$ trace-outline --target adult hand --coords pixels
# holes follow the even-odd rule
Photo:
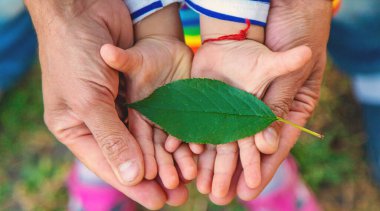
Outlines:
[[[295,71],[306,63],[310,59],[311,55],[310,49],[304,46],[299,47],[283,52],[272,52],[260,43],[249,40],[244,41],[227,41],[215,43],[207,43],[200,48],[195,57],[192,70],[192,77],[203,77],[221,80],[225,82],[248,92],[261,98],[267,89],[269,84],[275,79]],[[235,143],[222,144],[217,146],[207,145],[205,152],[199,156],[199,172],[197,180],[197,185],[200,192],[219,198],[223,198],[228,194],[236,167],[239,158],[243,169],[244,175],[242,174],[241,178],[249,187],[254,188],[260,185],[261,181],[260,166],[261,155],[256,145],[256,141],[264,139],[262,133],[239,140]],[[272,148],[277,148],[277,146],[272,146]]]
[[[309,48],[304,46],[297,47],[287,51],[281,52],[273,52],[260,42],[255,40],[231,41],[226,41],[210,42],[206,43],[200,47],[195,56],[191,73],[192,77],[210,78],[224,81],[229,84],[244,90],[260,98],[262,98],[272,81],[297,70],[305,65],[309,60],[311,56],[311,52]],[[234,180],[234,175],[239,159],[244,173],[241,177],[249,187],[254,188],[260,185],[261,181],[260,166],[261,157],[260,152],[257,148],[255,142],[264,139],[262,132],[256,135],[239,140],[235,143],[222,144],[217,146],[207,145],[205,152],[199,156],[199,172],[197,180],[197,186],[199,191],[204,194],[210,194],[210,198],[223,198],[228,195],[230,188],[231,181]],[[232,23],[201,16],[202,27],[206,28],[210,25],[217,26],[217,24],[225,25],[230,24],[234,27],[243,28],[243,24]],[[201,35],[206,38],[210,32],[203,30]],[[271,150],[276,150],[278,145],[271,146]],[[259,34],[253,34],[250,36],[260,38]],[[261,153],[274,153],[268,150]]]
[[[111,69],[104,63],[100,56],[100,48],[103,44],[112,43],[123,48],[131,47],[133,41],[132,25],[128,10],[122,1],[92,0],[73,1],[65,0],[46,1],[42,0],[25,1],[36,27],[39,43],[39,50],[42,72],[42,77],[46,124],[59,141],[66,145],[86,166],[107,182],[134,200],[151,209],[157,209],[163,206],[168,199],[168,204],[180,204],[187,196],[186,190],[183,186],[170,191],[162,188],[158,182],[152,181],[142,181],[144,174],[143,157],[139,146],[136,141],[119,118],[115,108],[115,99],[118,93],[119,80],[117,71]],[[132,187],[128,186],[138,184]]]
[[[126,78],[127,83],[126,90],[128,103],[136,102],[147,97],[157,88],[173,81],[190,77],[190,72],[192,57],[192,52],[183,42],[173,37],[158,35],[152,35],[140,40],[131,48],[124,50],[111,45],[104,45],[101,50],[101,54],[106,63],[113,68],[122,71]],[[131,132],[139,142],[143,150],[146,167],[146,176],[152,179],[156,177],[157,171],[165,187],[169,189],[176,188],[179,184],[180,178],[174,163],[173,155],[164,149],[164,143],[168,136],[165,132],[148,120],[135,110],[129,108],[128,113],[128,122]],[[193,155],[186,143],[183,143],[180,148],[173,153],[176,159],[176,163],[181,171],[185,180],[193,180],[196,176],[196,165],[193,159]]]
[[[122,71],[126,79],[126,89],[122,91],[126,93],[126,99],[128,103],[135,102],[149,96],[155,89],[172,81],[190,77],[190,71],[192,59],[192,53],[189,47],[186,46],[183,40],[183,33],[180,19],[178,11],[180,5],[175,3],[167,6],[161,10],[154,13],[145,18],[135,25],[134,32],[136,41],[134,46],[128,49],[124,50],[112,45],[104,45],[101,50],[101,56],[108,65],[113,68]],[[177,188],[180,183],[180,172],[184,180],[193,180],[196,176],[196,165],[190,150],[188,144],[183,143],[179,149],[173,153],[169,153],[164,148],[164,144],[168,134],[142,116],[140,113],[133,109],[128,109],[128,123],[130,131],[140,144],[143,152],[145,163],[145,179],[154,179],[158,173],[164,186],[169,189]],[[179,169],[178,172],[174,162],[175,160]]]
[[[312,113],[319,99],[320,89],[321,84],[326,62],[326,47],[328,39],[332,12],[330,0],[272,0],[266,32],[266,37],[265,44],[274,51],[283,51],[288,50],[296,46],[305,45],[309,46],[313,53],[311,61],[297,71],[288,74],[274,80],[264,95],[263,100],[276,114],[300,125],[304,125]],[[241,176],[237,185],[237,190],[230,190],[231,194],[224,198],[211,197],[213,201],[220,204],[224,204],[230,201],[234,195],[233,192],[236,191],[241,199],[246,200],[250,200],[256,198],[264,188],[268,184],[282,162],[287,156],[299,137],[300,131],[288,125],[283,125],[275,124],[273,127],[279,137],[279,149],[272,155],[262,155],[261,162],[261,184],[255,188],[250,188]],[[256,144],[260,151],[264,150],[268,147],[268,143],[258,141]]]

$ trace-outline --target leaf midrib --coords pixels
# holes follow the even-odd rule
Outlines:
[[[262,118],[268,119],[272,120],[277,118],[273,115],[273,118],[269,116],[263,116],[252,114],[245,114],[229,113],[225,113],[214,111],[204,111],[188,110],[170,109],[161,108],[155,107],[150,106],[138,105],[139,108],[145,108],[152,109],[169,111],[184,112],[197,113],[214,114],[223,115],[236,116],[240,116],[245,117],[250,116]]]

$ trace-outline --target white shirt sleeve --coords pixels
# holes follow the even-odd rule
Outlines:
[[[140,21],[151,14],[173,3],[180,3],[184,0],[124,0],[131,14],[132,19],[134,24]]]
[[[270,7],[270,0],[185,0],[188,6],[197,12],[202,14],[208,16],[219,19],[231,21],[244,23],[246,19],[250,20],[252,24],[262,26],[266,25],[268,15]]]

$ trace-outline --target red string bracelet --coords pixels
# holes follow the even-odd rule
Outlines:
[[[238,34],[234,34],[221,36],[220,37],[207,39],[202,42],[202,44],[204,44],[208,42],[220,41],[225,40],[235,40],[239,41],[247,39],[248,30],[250,29],[251,25],[251,23],[249,19],[246,19],[246,28],[241,30],[240,31]]]

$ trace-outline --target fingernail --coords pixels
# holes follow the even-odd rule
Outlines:
[[[269,144],[274,147],[277,147],[278,143],[278,138],[279,138],[277,133],[275,129],[273,128],[270,128],[266,129],[263,133],[264,138],[268,144]]]
[[[135,180],[138,175],[138,171],[139,169],[137,164],[134,160],[130,160],[124,163],[119,166],[119,171],[121,179],[129,183]]]

